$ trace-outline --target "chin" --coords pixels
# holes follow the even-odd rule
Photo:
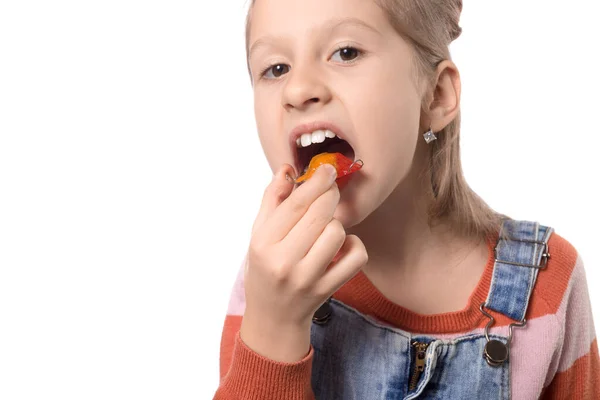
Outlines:
[[[361,202],[360,195],[364,190],[364,177],[356,175],[346,183],[347,184],[340,188],[340,201],[334,213],[333,217],[342,223],[344,228],[348,229],[358,224],[364,220],[368,214],[364,208],[364,202]]]
[[[333,218],[337,219],[341,223],[346,230],[362,222],[367,215],[363,215],[364,213],[360,208],[357,202],[349,201],[342,193],[341,196],[340,201],[334,213]]]

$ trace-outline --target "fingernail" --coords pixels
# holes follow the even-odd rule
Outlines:
[[[285,178],[289,183],[294,184],[294,178],[292,178],[287,172]]]
[[[323,168],[325,168],[326,172],[329,174],[331,182],[335,181],[337,175],[337,171],[336,170],[331,164],[323,164]]]

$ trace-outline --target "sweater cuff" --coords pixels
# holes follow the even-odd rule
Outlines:
[[[228,394],[240,399],[257,400],[266,400],[270,399],[277,400],[283,399],[290,400],[299,400],[314,399],[311,384],[312,363],[314,354],[314,349],[311,343],[308,354],[302,360],[292,363],[277,362],[261,355],[249,348],[242,340],[239,330],[235,337],[231,366],[228,373],[223,378],[221,386]]]

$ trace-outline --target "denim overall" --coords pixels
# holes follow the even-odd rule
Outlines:
[[[314,354],[311,384],[317,400],[436,399],[510,399],[510,335],[488,334],[492,319],[483,333],[472,333],[450,339],[442,339],[427,335],[414,335],[409,332],[379,324],[374,320],[332,297],[316,313],[311,329],[311,343],[314,348]],[[535,222],[505,220],[502,228],[509,234],[507,239],[498,240],[495,250],[495,263],[489,292],[485,304],[481,307],[496,311],[516,321],[513,325],[523,324],[529,300],[539,268],[544,268],[548,257],[547,242],[554,229]],[[489,363],[484,355],[490,340],[509,350],[506,360],[495,365]],[[416,341],[427,344],[426,350],[421,349],[419,354],[421,370],[414,379],[417,348],[412,344]],[[518,328],[513,332],[512,325],[510,331],[518,336]]]

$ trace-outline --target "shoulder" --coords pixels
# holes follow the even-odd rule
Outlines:
[[[247,253],[243,258],[243,259],[239,266],[236,277],[231,290],[227,311],[227,316],[242,316],[245,311],[246,303],[244,283],[245,268],[247,259]]]
[[[550,257],[545,268],[539,271],[532,294],[527,318],[529,319],[549,314],[558,314],[561,305],[565,306],[567,301],[574,286],[578,286],[585,282],[585,275],[583,269],[583,263],[579,254],[574,245],[565,238],[556,232],[553,232],[548,241],[548,250]]]

